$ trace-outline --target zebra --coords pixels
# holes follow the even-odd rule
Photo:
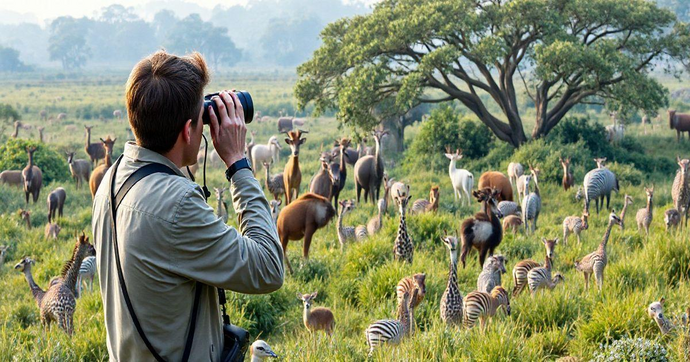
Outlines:
[[[81,295],[83,290],[83,286],[82,282],[87,285],[90,292],[93,291],[93,280],[96,273],[96,260],[95,256],[89,256],[84,258],[82,262],[80,267],[76,285],[77,285],[76,292],[77,290],[77,295],[74,296],[78,299]]]
[[[477,290],[489,293],[496,286],[501,285],[501,274],[505,273],[506,271],[505,265],[506,259],[503,255],[494,255],[488,257],[484,264],[482,272],[479,275],[477,283]]]
[[[375,348],[384,343],[396,345],[400,343],[403,338],[414,333],[414,307],[412,306],[413,300],[417,299],[417,289],[415,289],[411,297],[409,292],[404,293],[402,302],[398,306],[398,320],[380,320],[373,323],[365,330],[365,337],[370,348],[369,355],[371,358]]]
[[[601,167],[590,171],[586,174],[583,183],[585,203],[585,212],[589,212],[589,207],[591,200],[595,201],[596,210],[598,215],[600,210],[600,206],[603,207],[604,198],[606,198],[606,208],[609,209],[611,191],[619,192],[619,183],[614,173],[607,168]]]
[[[486,322],[488,318],[494,315],[500,306],[504,306],[508,315],[510,315],[510,304],[508,294],[502,286],[497,286],[489,293],[478,291],[474,291],[468,294],[464,300],[464,312],[463,325],[467,328],[472,328],[479,318],[481,330],[483,331],[486,329]]]
[[[538,289],[545,287],[551,289],[563,279],[558,273],[552,280],[551,275],[553,258],[554,254],[549,252],[547,246],[547,252],[545,258],[545,262],[543,266],[531,269],[528,273],[527,278],[530,291],[534,296]],[[541,239],[545,246],[549,243],[558,244],[558,238],[551,240],[544,238]]]
[[[530,230],[530,226],[528,221],[532,220],[531,232],[534,233],[541,208],[541,200],[539,186],[535,181],[535,191],[530,193],[529,186],[532,178],[527,174],[524,186],[525,195],[524,195],[522,208],[523,212],[523,223],[525,226],[525,233],[528,234]]]
[[[582,200],[583,196],[583,191],[582,186],[578,186],[577,193],[576,191],[575,198],[576,202],[580,202]]]
[[[520,216],[521,214],[521,208],[519,204],[515,202],[511,201],[501,201],[498,205],[498,209],[500,210],[503,215],[503,217],[506,217],[510,215],[515,215]]]
[[[680,213],[680,218],[685,220],[683,226],[687,227],[687,223],[688,215],[687,210],[690,203],[690,184],[687,176],[688,166],[690,164],[690,160],[686,159],[681,159],[677,155],[677,162],[680,168],[677,172],[672,187],[672,197],[675,209]]]
[[[513,268],[514,288],[512,294],[513,298],[517,297],[524,289],[528,284],[528,274],[530,270],[542,266],[537,262],[529,259],[518,262]],[[555,254],[555,241],[542,239],[545,247],[547,257],[553,259]]]
[[[405,277],[399,281],[396,287],[396,294],[399,305],[403,300],[405,293],[411,293],[415,290],[418,290],[417,298],[412,300],[412,307],[415,308],[422,302],[425,296],[426,292],[426,288],[425,281],[426,275],[423,273],[417,273],[410,277]]]
[[[365,240],[368,236],[367,226],[359,224],[355,229],[355,237],[356,241],[361,241]]]
[[[354,207],[354,200],[344,200],[339,202],[341,208],[340,212],[338,216],[337,225],[337,229],[338,239],[341,246],[341,250],[343,250],[347,242],[356,239],[355,227],[351,226],[343,226],[343,222],[342,222],[344,215],[352,211]]]
[[[568,236],[573,233],[577,236],[578,243],[581,243],[581,232],[588,229],[588,220],[589,214],[584,211],[581,217],[575,216],[569,216],[564,219],[563,224],[563,242],[567,245]]]
[[[607,258],[606,247],[610,236],[611,230],[614,224],[620,225],[620,219],[615,214],[615,210],[612,210],[607,228],[602,240],[597,250],[587,255],[581,261],[575,261],[575,267],[577,271],[583,272],[585,280],[585,289],[589,288],[589,277],[593,273],[600,292],[602,290],[604,275],[604,270],[607,264]]]

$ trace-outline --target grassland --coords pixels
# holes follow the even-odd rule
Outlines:
[[[318,232],[312,244],[310,261],[301,261],[301,243],[291,242],[287,254],[297,272],[287,277],[284,287],[271,295],[251,296],[229,293],[231,318],[259,338],[267,340],[282,359],[292,361],[327,361],[365,360],[367,352],[363,331],[373,320],[395,317],[394,286],[401,277],[418,272],[427,273],[427,297],[416,311],[417,334],[397,348],[383,348],[374,355],[375,360],[436,360],[519,361],[550,360],[569,355],[591,359],[601,345],[626,336],[652,339],[668,348],[671,360],[688,360],[685,335],[662,337],[653,321],[645,314],[648,303],[666,297],[665,315],[674,316],[685,310],[690,289],[690,248],[687,234],[666,234],[663,225],[663,211],[671,206],[670,189],[673,175],[645,175],[645,184],[655,184],[655,214],[650,238],[636,231],[633,214],[645,204],[642,185],[622,184],[620,194],[614,194],[611,207],[620,210],[624,193],[633,196],[634,204],[628,212],[626,232],[614,229],[609,245],[609,260],[604,291],[585,290],[582,276],[574,270],[573,262],[595,249],[603,234],[608,212],[593,215],[581,245],[574,238],[566,245],[557,245],[554,269],[565,276],[565,284],[531,298],[527,293],[511,301],[512,315],[497,314],[484,335],[477,329],[445,328],[438,315],[439,302],[447,281],[448,253],[439,238],[444,230],[455,230],[463,219],[478,211],[478,204],[463,208],[453,201],[450,183],[446,171],[418,170],[404,174],[402,166],[387,171],[395,178],[411,184],[413,199],[425,197],[432,184],[441,186],[441,210],[435,215],[410,216],[407,223],[416,249],[412,265],[393,262],[391,252],[399,220],[391,207],[381,232],[367,241],[350,245],[341,253],[334,222]],[[23,275],[11,269],[23,255],[35,257],[34,278],[44,288],[69,256],[76,231],[90,230],[90,196],[87,189],[77,190],[72,182],[58,182],[45,186],[38,204],[31,204],[33,230],[24,230],[15,212],[25,206],[21,190],[0,185],[0,244],[12,245],[4,265],[0,266],[0,360],[107,360],[102,307],[98,288],[79,299],[75,319],[75,335],[70,339],[58,328],[45,332]],[[59,150],[78,149],[78,157],[85,158],[83,125],[95,125],[93,137],[117,136],[116,155],[121,153],[127,123],[75,117],[78,109],[123,109],[124,76],[104,75],[90,79],[70,80],[50,79],[0,80],[0,103],[8,103],[20,109],[25,123],[38,126],[38,110],[47,109],[53,114],[67,112],[68,120],[45,125],[49,144]],[[521,259],[543,260],[542,237],[561,237],[563,217],[579,214],[583,207],[574,201],[574,190],[565,193],[558,184],[542,184],[543,206],[536,235],[507,235],[498,251],[508,257],[508,270]],[[249,89],[256,98],[257,109],[287,107],[291,104],[290,78],[279,75],[252,80],[225,76],[214,83]],[[333,139],[347,133],[331,117],[308,121],[309,133],[301,159],[304,176],[315,174],[320,146],[329,147]],[[675,158],[676,154],[690,156],[690,143],[675,144],[675,134],[662,124],[645,134],[639,126],[630,126],[626,137],[636,137],[649,155],[660,158]],[[338,323],[333,338],[309,334],[302,325],[302,306],[294,293],[319,292],[315,305],[331,307]],[[68,195],[62,233],[57,241],[43,240],[43,227],[47,221],[45,199],[50,190],[59,186],[65,187]],[[465,294],[475,289],[478,270],[474,251],[466,269],[459,269],[459,288]],[[361,203],[344,221],[349,225],[363,224],[375,213],[373,205]],[[250,129],[257,131],[257,142],[263,142],[278,131],[274,124],[251,124]],[[209,187],[223,184],[222,170],[218,168],[209,171]],[[353,170],[348,167],[348,182],[341,198],[354,198]],[[406,132],[408,144],[415,136],[418,125]],[[577,165],[576,177],[594,165]],[[384,154],[399,164],[405,155]],[[503,285],[512,290],[512,278],[505,274]],[[284,164],[289,151],[282,149],[280,165]],[[19,137],[36,138],[34,129]],[[477,179],[484,169],[471,169]],[[505,170],[505,161],[491,167]],[[4,138],[12,130],[4,129]]]

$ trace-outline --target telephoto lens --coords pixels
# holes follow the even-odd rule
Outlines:
[[[245,123],[248,124],[253,121],[254,112],[253,101],[249,92],[245,91],[237,91],[233,93],[235,93],[240,101],[242,105],[243,109]],[[216,116],[220,119],[219,113],[216,102],[210,99],[214,96],[218,96],[219,92],[215,93],[204,95],[204,102],[203,123],[208,125],[210,122],[210,116],[208,111],[208,107],[212,106]]]

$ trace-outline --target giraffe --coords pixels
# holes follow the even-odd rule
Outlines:
[[[395,260],[400,260],[412,263],[413,259],[414,247],[406,226],[405,211],[411,196],[408,192],[407,197],[400,197],[399,207],[400,217],[400,222],[396,239],[393,251]],[[399,189],[398,192],[400,194]]]
[[[461,325],[463,318],[463,298],[462,294],[458,288],[457,281],[458,238],[451,236],[446,236],[441,238],[450,251],[450,267],[447,286],[442,296],[440,304],[440,312],[442,321],[449,325]]]

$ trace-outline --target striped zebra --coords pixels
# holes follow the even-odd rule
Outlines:
[[[575,216],[569,216],[564,219],[563,224],[563,236],[564,244],[567,245],[568,236],[574,233],[577,237],[579,243],[581,243],[581,232],[588,229],[588,220],[589,214],[584,211],[581,217]]]
[[[358,225],[355,229],[355,239],[358,241],[362,241],[368,238],[368,234],[367,227],[364,225]]]
[[[479,275],[477,282],[477,290],[489,293],[492,291],[495,286],[501,286],[501,274],[505,273],[506,271],[505,265],[506,259],[503,255],[494,255],[488,257],[484,264],[482,272]]]
[[[520,205],[516,202],[510,201],[502,201],[498,203],[498,208],[501,212],[502,213],[504,218],[510,215],[521,215],[521,209]]]
[[[523,222],[525,229],[525,233],[528,234],[530,230],[534,233],[541,208],[541,200],[539,187],[537,183],[534,184],[535,191],[530,193],[529,189],[532,178],[528,175],[526,178],[524,187],[525,191],[522,208],[523,212]],[[529,222],[529,221],[531,221],[531,228]]]
[[[412,296],[408,293],[404,294],[402,303],[398,304],[398,320],[380,320],[373,323],[365,330],[365,336],[370,349],[369,356],[373,355],[374,349],[384,343],[396,345],[400,343],[403,338],[414,333],[414,307],[410,304],[418,297],[416,288]]]
[[[93,291],[93,280],[96,273],[96,260],[95,256],[89,256],[84,258],[82,262],[80,267],[76,285],[77,285],[76,289],[77,293],[76,298],[79,298],[83,291],[83,284],[87,285],[89,292]]]
[[[548,249],[549,251],[548,243],[558,244],[558,238],[551,240],[547,240],[546,238],[542,238],[544,245],[547,246],[547,252],[545,258],[545,262],[543,266],[534,268],[529,271],[527,276],[529,289],[533,296],[539,289],[546,287],[552,289],[557,284],[563,280],[562,276],[558,274],[552,279],[551,275],[552,269],[553,254],[549,254]]]
[[[583,199],[583,191],[582,186],[578,186],[578,187],[577,191],[575,195],[575,199],[578,203],[579,202]]]
[[[413,291],[417,291],[417,298],[412,300],[412,307],[415,308],[422,302],[425,296],[426,290],[425,280],[426,276],[424,273],[417,273],[410,277],[405,277],[400,280],[396,287],[396,292],[398,304],[402,303],[405,293],[413,294]]]
[[[575,261],[575,268],[584,274],[585,282],[585,289],[589,288],[589,276],[593,274],[600,292],[602,290],[604,275],[604,270],[607,264],[607,256],[606,247],[610,236],[611,230],[614,224],[620,225],[620,219],[616,216],[614,211],[612,211],[609,217],[609,222],[606,231],[600,244],[597,250],[587,255],[580,261]]]
[[[530,270],[542,266],[537,262],[529,259],[518,262],[513,268],[514,288],[512,294],[513,298],[517,297],[524,289],[528,284],[528,275]],[[555,241],[551,241],[542,239],[546,250],[546,254],[549,258],[553,258],[555,254]]]
[[[677,172],[672,187],[672,197],[675,209],[680,213],[680,218],[685,221],[683,226],[687,227],[687,223],[688,215],[687,210],[690,203],[690,182],[688,179],[688,165],[690,164],[690,160],[686,159],[680,159],[677,155],[677,162],[680,168]]]
[[[485,331],[487,319],[495,314],[497,310],[500,306],[504,306],[508,315],[510,315],[510,304],[508,294],[502,286],[497,286],[489,293],[478,291],[474,291],[468,294],[464,300],[464,316],[463,325],[467,328],[472,328],[479,318],[481,330]]]
[[[600,209],[603,205],[604,198],[606,198],[606,208],[609,208],[611,192],[614,191],[619,192],[619,187],[618,180],[613,172],[606,168],[602,167],[589,171],[585,176],[583,184],[585,203],[585,212],[589,212],[589,206],[591,201],[594,199],[597,213],[599,213]]]

